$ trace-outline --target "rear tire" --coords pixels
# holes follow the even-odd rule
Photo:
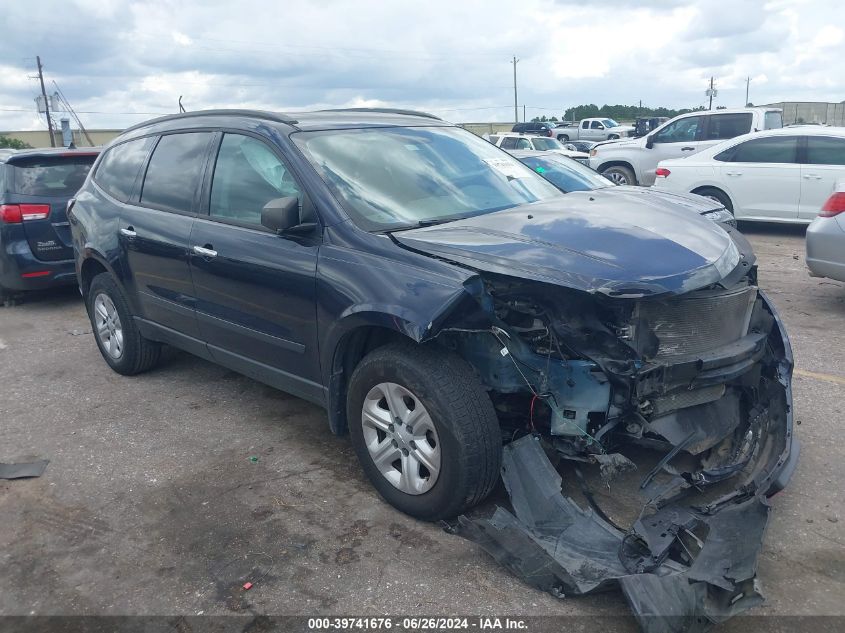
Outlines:
[[[709,198],[720,203],[732,214],[734,214],[734,210],[732,202],[728,196],[721,190],[711,187],[705,187],[691,192],[708,198]]]
[[[568,135],[564,134],[561,134],[557,136],[558,140],[563,143],[569,142],[570,139]]]
[[[347,413],[352,443],[364,471],[380,495],[397,509],[416,518],[432,521],[452,517],[479,503],[489,494],[498,480],[502,453],[501,432],[491,400],[469,364],[458,356],[442,350],[409,344],[393,344],[374,350],[362,360],[352,374],[347,395]],[[434,431],[425,435],[419,437],[426,428]]]
[[[603,170],[601,173],[603,175],[618,185],[636,185],[637,183],[633,170],[627,167],[619,165],[614,165]]]
[[[86,304],[96,343],[106,363],[116,372],[123,375],[133,375],[149,370],[158,362],[161,354],[161,344],[148,340],[140,334],[126,299],[116,282],[109,273],[101,273],[92,279],[86,299]]]

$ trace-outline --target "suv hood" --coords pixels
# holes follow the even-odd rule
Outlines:
[[[583,291],[617,297],[639,297],[670,293],[680,294],[718,282],[738,266],[742,257],[731,236],[713,222],[679,205],[654,196],[642,196],[614,188],[610,191],[573,192],[554,200],[535,203],[433,226],[394,232],[393,237],[398,243],[414,250],[483,271],[556,284]]]

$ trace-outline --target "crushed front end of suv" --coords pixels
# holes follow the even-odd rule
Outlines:
[[[598,196],[589,190],[564,194],[514,158],[471,134],[427,114],[352,109],[286,116],[246,111],[194,113],[157,120],[126,131],[105,153],[75,201],[71,218],[79,279],[102,356],[115,371],[129,375],[152,368],[166,342],[325,406],[333,433],[349,433],[363,469],[381,495],[401,511],[425,520],[446,520],[448,529],[478,543],[504,566],[533,586],[563,597],[620,586],[642,628],[652,631],[701,630],[762,602],[756,564],[771,509],[767,498],[784,488],[797,462],[798,446],[792,435],[791,348],[783,326],[769,299],[758,289],[755,256],[743,236],[666,200]],[[483,518],[463,514],[489,494],[501,475],[511,506]],[[180,179],[160,177],[176,169],[184,171]]]

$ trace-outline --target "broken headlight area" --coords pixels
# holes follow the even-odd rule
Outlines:
[[[477,298],[489,322],[443,328],[437,340],[457,351],[475,367],[497,406],[505,443],[502,475],[514,511],[498,508],[491,518],[471,520],[462,516],[454,530],[481,545],[502,564],[531,585],[558,595],[581,594],[619,585],[641,625],[649,631],[701,630],[763,601],[756,582],[756,562],[771,509],[766,498],[784,487],[797,461],[797,445],[793,447],[791,401],[792,351],[780,320],[750,274],[726,288],[719,285],[668,298],[611,298],[506,278],[487,279]],[[553,462],[560,462],[571,472],[563,483],[572,493],[566,495]],[[582,495],[584,509],[573,500]]]

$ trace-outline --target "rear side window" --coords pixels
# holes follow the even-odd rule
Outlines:
[[[764,116],[764,129],[779,129],[783,127],[782,112],[778,111],[767,111]]]
[[[517,146],[517,139],[513,137],[507,137],[502,140],[500,147],[503,149],[515,149]]]
[[[38,196],[73,197],[82,185],[95,160],[97,155],[88,155],[33,157],[21,158],[13,162],[14,175],[11,190],[18,194]]]
[[[211,132],[190,132],[173,134],[162,136],[153,152],[145,177],[141,197],[141,204],[171,211],[190,212],[193,207],[193,203],[203,169],[207,147],[212,136]]]
[[[107,150],[100,163],[95,174],[94,179],[100,187],[117,200],[124,202],[128,201],[132,193],[138,175],[146,159],[149,149],[153,142],[153,136],[130,141],[114,146]]]
[[[751,131],[752,119],[753,114],[749,113],[723,114],[717,114],[709,117],[708,125],[706,136],[706,140],[724,140],[733,138],[747,133]]]
[[[845,139],[826,137],[817,137],[809,136],[807,139],[807,163],[821,165],[845,165]]]
[[[753,163],[774,163],[778,164],[789,163],[797,163],[797,137],[784,137],[776,136],[747,141],[733,148],[733,154],[729,157],[730,162]]]

